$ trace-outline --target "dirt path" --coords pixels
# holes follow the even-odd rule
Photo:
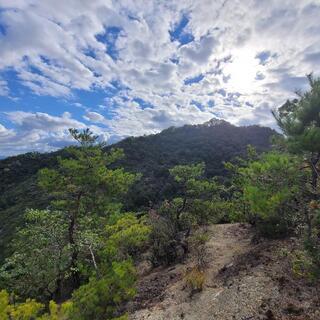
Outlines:
[[[206,271],[205,291],[190,298],[190,293],[187,289],[183,279],[183,275],[192,262],[188,261],[185,265],[178,265],[174,268],[159,271],[160,274],[165,273],[172,275],[173,283],[168,285],[166,289],[162,294],[162,301],[158,303],[151,308],[140,310],[131,315],[131,319],[142,320],[147,319],[152,320],[173,319],[210,319],[211,307],[215,305],[224,291],[222,279],[218,279],[218,273],[224,267],[230,265],[237,255],[244,254],[250,250],[251,234],[248,227],[237,224],[227,224],[223,225],[216,225],[210,226],[208,232],[210,236],[207,246],[207,257],[208,267]],[[152,278],[155,275],[151,274],[146,281]]]
[[[252,238],[253,234],[249,226],[238,224],[227,224],[223,225],[214,225],[209,228],[209,240],[207,244],[207,257],[208,265],[204,290],[190,297],[190,290],[186,287],[183,276],[192,263],[190,259],[184,264],[180,264],[170,268],[156,270],[139,280],[137,304],[131,309],[130,320],[176,320],[180,319],[193,320],[280,320],[320,320],[320,315],[316,312],[319,301],[316,288],[300,288],[306,284],[298,284],[286,276],[285,261],[279,259],[278,251],[284,246],[289,246],[287,242],[269,242],[265,245],[252,245]],[[304,293],[304,297],[296,296],[298,286]]]

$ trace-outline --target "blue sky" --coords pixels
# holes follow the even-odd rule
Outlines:
[[[305,74],[312,72],[320,76],[320,3],[316,0],[246,0],[187,0],[183,1],[81,0],[0,0],[0,157],[31,151],[51,151],[70,143],[68,127],[90,128],[103,139],[111,143],[125,137],[156,133],[170,126],[202,123],[214,117],[222,118],[237,125],[257,124],[275,127],[270,110],[279,106],[298,89],[306,90]]]

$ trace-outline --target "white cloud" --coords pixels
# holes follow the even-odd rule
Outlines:
[[[73,142],[72,138],[67,130],[70,128],[74,128],[83,129],[88,127],[103,140],[108,140],[109,136],[101,127],[90,125],[89,126],[72,118],[70,113],[66,112],[59,116],[52,116],[46,113],[36,112],[37,113],[17,111],[4,113],[5,118],[15,125],[15,130],[7,128],[0,124],[0,146],[1,144],[0,156],[5,156],[12,155],[24,152],[33,151],[46,152],[55,150]]]
[[[5,96],[9,95],[9,89],[6,81],[1,79],[0,77],[0,96]]]
[[[105,118],[100,114],[96,112],[87,112],[85,116],[84,117],[85,120],[90,121],[94,123],[103,123],[105,120]]]
[[[230,0],[143,1],[119,0],[70,1],[50,0],[0,0],[0,20],[6,31],[0,35],[0,72],[10,69],[15,71],[20,82],[35,94],[62,97],[87,110],[83,120],[101,125],[100,131],[107,136],[118,137],[156,132],[168,126],[204,122],[215,115],[237,124],[256,123],[266,125],[274,125],[269,111],[291,96],[294,90],[305,87],[304,75],[312,71],[320,76],[320,18],[320,5],[318,0],[286,0],[282,1],[250,0],[246,1]],[[9,117],[16,127],[13,131],[16,135],[25,128],[43,130],[44,123],[61,132],[57,122],[66,123],[72,122],[80,127],[84,124],[69,117],[54,117],[39,113],[25,114],[17,113],[18,120]],[[76,90],[94,91],[98,89],[106,92],[105,105],[86,108],[76,101]],[[178,25],[183,16],[189,19],[184,31],[193,36],[194,40],[184,45],[172,40],[169,33]],[[0,83],[0,95],[10,95],[4,74]],[[203,74],[202,82],[185,85],[184,80]],[[43,141],[43,133],[32,132],[32,139]],[[267,51],[268,55],[263,61],[257,55]]]
[[[200,64],[207,64],[208,61],[213,52],[214,47],[218,44],[216,39],[212,36],[204,36],[199,42],[199,43],[183,46],[180,51],[181,54],[189,59],[193,62]]]

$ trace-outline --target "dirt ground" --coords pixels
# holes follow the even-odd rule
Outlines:
[[[175,320],[179,319],[192,320],[314,320],[320,320],[320,284],[310,283],[305,279],[297,278],[293,275],[288,255],[284,255],[283,252],[291,252],[295,247],[295,239],[264,241],[253,243],[253,232],[248,225],[240,224],[223,224],[208,227],[209,240],[206,246],[206,255],[207,267],[205,272],[206,278],[203,291],[192,295],[184,280],[184,275],[192,266],[193,262],[190,256],[185,263],[166,268],[159,268],[143,275],[138,282],[138,293],[136,298],[128,307],[131,320]]]

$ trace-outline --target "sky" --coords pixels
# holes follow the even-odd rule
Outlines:
[[[314,72],[315,76],[320,75],[320,0],[143,0],[0,0],[0,158],[30,151],[48,152],[64,146],[72,142],[67,128],[89,128],[110,144],[125,137],[156,133],[168,127],[202,123],[212,118],[220,118],[237,125],[249,125],[254,124],[276,127],[270,111],[294,96],[294,91],[307,89],[306,73]]]

